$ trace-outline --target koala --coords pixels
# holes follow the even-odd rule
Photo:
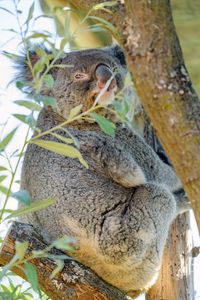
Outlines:
[[[95,122],[83,121],[70,123],[66,128],[55,131],[64,137],[71,135],[79,140],[81,153],[89,166],[88,170],[76,159],[57,154],[33,144],[29,144],[25,154],[21,178],[21,189],[26,189],[30,194],[32,201],[54,198],[56,203],[42,210],[27,215],[22,218],[23,222],[30,223],[41,230],[50,242],[65,235],[72,236],[77,240],[78,250],[68,253],[80,262],[89,267],[108,283],[118,288],[132,297],[149,289],[156,281],[161,263],[162,256],[170,225],[177,215],[186,209],[186,203],[181,202],[172,194],[180,189],[181,185],[179,180],[172,168],[163,162],[150,146],[132,128],[115,119],[116,130],[114,138],[104,133]],[[50,72],[54,79],[54,85],[51,91],[44,89],[43,93],[55,97],[57,102],[55,107],[43,107],[37,121],[37,127],[42,132],[60,124],[67,118],[71,109],[76,106],[82,104],[82,111],[87,110],[94,102],[110,78],[110,83],[105,92],[97,101],[106,106],[111,104],[116,93],[123,88],[123,81],[127,71],[124,55],[119,46],[113,46],[101,49],[92,49],[67,53],[55,63],[72,66],[64,68],[53,68]],[[25,56],[19,76],[30,80]],[[41,137],[45,140],[58,141],[56,137],[49,134]],[[36,62],[36,54],[32,52],[29,58]],[[105,116],[105,110],[98,111]]]

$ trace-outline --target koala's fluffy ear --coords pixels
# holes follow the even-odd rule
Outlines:
[[[127,67],[126,66],[125,56],[120,46],[116,44],[113,45],[105,48],[106,52],[107,52],[112,56],[116,57],[119,61],[123,67]]]
[[[49,51],[42,46],[36,45],[35,45],[29,50],[28,54],[28,58],[27,55],[27,53],[23,53],[23,51],[19,57],[15,60],[15,64],[14,66],[17,71],[17,76],[18,80],[22,82],[26,85],[26,83],[30,82],[33,80],[30,68],[28,61],[29,60],[31,64],[32,68],[34,68],[35,64],[41,60],[45,60],[45,56],[52,54]]]

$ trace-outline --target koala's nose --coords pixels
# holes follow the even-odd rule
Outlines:
[[[97,67],[95,72],[97,80],[97,86],[101,89],[103,89],[105,87],[106,83],[113,75],[113,74],[110,68],[103,64],[102,64]],[[115,88],[117,84],[115,78],[113,78],[108,88],[109,91]]]

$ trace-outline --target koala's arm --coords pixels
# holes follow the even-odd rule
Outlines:
[[[152,148],[145,142],[145,140],[134,131],[128,127],[123,127],[119,126],[118,130],[118,134],[122,137],[125,143],[128,143],[131,148],[131,153],[133,158],[141,168],[144,172],[145,176],[148,181],[156,182],[165,185],[171,192],[178,191],[181,187],[181,183],[178,177],[172,167],[162,161]]]
[[[127,150],[121,145],[109,136],[101,136],[94,132],[87,132],[87,135],[79,135],[80,143],[80,149],[81,153],[89,157],[95,162],[94,167],[97,172],[103,170],[104,174],[110,178],[114,181],[123,186],[128,188],[137,186],[145,183],[146,179],[144,174],[142,170]]]

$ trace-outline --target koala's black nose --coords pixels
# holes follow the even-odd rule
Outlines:
[[[113,74],[110,68],[103,64],[100,64],[96,69],[95,73],[97,80],[97,86],[101,89],[103,89],[106,83],[113,75]],[[108,88],[108,90],[110,90],[114,89],[117,84],[115,78],[113,78]]]

